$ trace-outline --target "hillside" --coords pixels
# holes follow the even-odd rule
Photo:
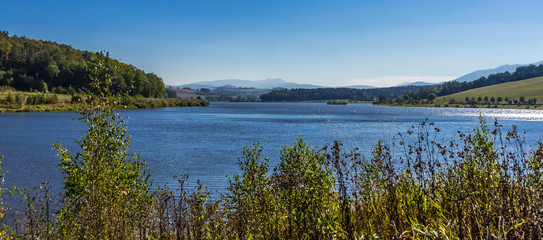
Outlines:
[[[543,77],[532,78],[513,82],[509,82],[500,84],[477,88],[453,94],[440,97],[436,99],[439,102],[448,102],[453,98],[458,101],[463,101],[467,97],[476,99],[480,97],[484,98],[486,96],[495,98],[500,97],[504,99],[507,97],[510,99],[518,99],[522,96],[526,99],[536,98],[538,103],[543,103]]]
[[[49,41],[37,40],[16,36],[10,36],[8,32],[0,31],[0,86],[5,86],[24,91],[52,92],[62,94],[70,94],[88,87],[91,83],[89,76],[90,70],[95,68],[99,58],[103,58],[112,78],[110,90],[115,93],[126,94],[133,96],[140,95],[144,97],[164,97],[166,90],[162,79],[153,73],[147,73],[131,65],[109,58],[107,53],[96,53],[75,49],[68,45]]]
[[[513,72],[507,72],[491,74],[486,77],[482,77],[474,81],[466,82],[450,81],[439,85],[431,86],[422,86],[417,93],[411,92],[406,94],[400,99],[395,99],[397,104],[408,103],[415,104],[426,99],[433,100],[436,96],[438,97],[445,96],[470,90],[505,83],[519,81],[543,76],[543,64],[538,65],[530,65],[517,67],[517,69]]]

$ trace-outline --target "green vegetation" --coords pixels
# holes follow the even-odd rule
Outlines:
[[[421,87],[418,92],[406,92],[401,98],[390,98],[385,96],[379,99],[379,104],[407,105],[408,106],[427,106],[431,105],[438,106],[442,106],[445,104],[449,106],[467,107],[502,107],[515,108],[513,104],[518,107],[521,105],[534,105],[538,102],[541,102],[541,93],[536,92],[541,88],[538,80],[524,82],[524,80],[536,78],[543,76],[543,63],[538,66],[532,65],[518,67],[514,73],[509,72],[492,74],[487,77],[482,77],[474,81],[468,82],[461,82],[453,81],[434,86]],[[517,102],[505,100],[503,96],[513,97],[517,97]],[[526,95],[533,97],[521,101],[520,97],[526,97]],[[505,101],[502,105],[500,100],[496,98],[500,97]],[[473,99],[465,100],[465,97],[473,97]],[[512,89],[510,94],[507,88]],[[495,84],[500,86],[493,87]],[[446,97],[447,101],[443,101]]]
[[[478,88],[466,91],[444,96],[436,98],[436,102],[447,103],[453,99],[457,102],[465,102],[466,97],[470,99],[472,98],[476,99],[482,95],[483,98],[487,96],[491,98],[485,102],[492,104],[502,104],[525,105],[529,102],[525,99],[536,99],[535,103],[529,105],[534,105],[538,103],[543,103],[543,77],[539,77],[513,82],[504,83],[485,87]],[[491,101],[493,97],[495,101]],[[516,99],[517,104],[514,103]],[[521,98],[525,98],[522,101]]]
[[[118,95],[122,104],[121,108],[145,108],[183,106],[204,106],[208,104],[200,99],[186,100],[176,99],[175,91],[167,91],[161,78],[152,73],[147,73],[135,67],[110,58],[106,52],[94,53],[75,49],[70,46],[49,41],[44,41],[29,39],[25,37],[11,36],[6,31],[0,31],[0,112],[59,111],[69,111],[78,110],[77,100],[87,100],[81,98],[82,93],[92,88],[92,94],[96,95],[103,86],[95,86],[91,76],[92,71],[105,67],[111,79],[107,88],[110,94]]]
[[[328,103],[326,104],[331,105],[345,105],[349,102],[346,100],[331,100],[326,102]]]
[[[438,97],[432,94],[426,99],[414,99],[407,95],[400,99],[380,101],[390,105],[405,106],[436,107],[460,107],[483,108],[505,108],[528,109],[543,109],[542,100],[543,102],[543,77],[537,77],[524,80],[493,85],[469,90],[449,95]]]
[[[417,92],[420,88],[416,86],[405,86],[401,87],[380,88],[368,89],[338,88],[299,89],[287,89],[275,90],[269,93],[261,95],[260,97],[262,101],[317,101],[339,99],[346,99],[350,101],[373,101],[381,96],[388,98],[394,98],[402,96],[406,92]]]
[[[57,221],[57,233],[59,238],[90,239],[130,239],[146,220],[146,212],[152,201],[150,189],[149,175],[146,170],[145,163],[140,160],[138,155],[128,152],[131,137],[127,137],[123,118],[113,111],[117,108],[116,99],[105,90],[101,90],[102,96],[91,96],[88,109],[94,109],[94,111],[83,111],[79,120],[88,124],[88,129],[86,134],[78,143],[82,151],[73,157],[59,144],[54,146],[61,159],[60,167],[64,174],[64,207],[59,210]],[[106,86],[111,79],[105,72],[105,68],[95,69],[92,75],[96,78],[104,74]],[[96,83],[102,83],[102,79],[90,79]]]
[[[162,79],[152,73],[146,73],[133,66],[109,58],[108,54],[87,52],[75,49],[70,46],[53,42],[29,39],[25,37],[11,36],[6,31],[0,31],[0,86],[8,86],[23,91],[30,91],[51,92],[70,95],[80,90],[92,88],[88,70],[97,68],[97,59],[105,57],[104,63],[112,72],[112,86],[109,90],[116,94],[127,94],[131,96],[140,95],[147,98],[164,97],[166,92]]]
[[[221,87],[214,89],[202,88],[197,90],[188,88],[184,88],[170,89],[176,92],[177,96],[184,99],[195,99],[199,97],[202,99],[209,101],[238,101],[249,102],[260,101],[259,97],[263,94],[268,93],[272,90],[270,89],[242,88],[240,87],[237,88],[231,87]]]
[[[81,110],[79,103],[86,100],[80,94],[71,95],[50,93],[28,92],[16,91],[11,88],[4,88],[0,87],[0,112],[37,112],[60,111],[74,111]],[[119,97],[119,108],[126,109],[154,108],[163,107],[179,107],[202,106],[208,106],[209,103],[199,99],[188,100],[177,98],[144,98],[140,96],[131,96],[124,94]]]

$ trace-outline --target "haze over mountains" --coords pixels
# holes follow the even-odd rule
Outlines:
[[[212,89],[216,89],[221,87],[226,88],[253,88],[262,89],[285,88],[289,89],[302,88],[308,89],[319,88],[328,88],[328,86],[323,86],[308,84],[300,84],[292,82],[288,82],[280,78],[269,78],[262,80],[252,80],[232,79],[228,79],[198,82],[176,86],[170,86],[173,87],[187,87],[193,89],[207,88]],[[490,69],[477,70],[453,80],[451,81],[456,81],[463,82],[476,80],[483,76],[485,77],[491,74],[500,73],[508,71],[511,72],[515,71],[517,67],[530,64],[514,64],[512,65],[504,65]],[[421,86],[436,85],[441,83],[431,83],[420,81],[415,82],[407,82],[393,86]],[[375,88],[374,86],[366,85],[352,85],[350,86],[341,86],[346,88],[367,89]],[[536,65],[543,64],[543,60],[532,64]]]

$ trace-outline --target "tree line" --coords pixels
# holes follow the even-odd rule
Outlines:
[[[347,99],[353,101],[373,101],[381,95],[390,98],[394,98],[402,96],[406,92],[418,92],[419,88],[418,86],[403,86],[401,87],[393,87],[383,88],[365,89],[343,88],[328,88],[306,89],[287,89],[275,90],[269,93],[261,95],[260,97],[262,101],[313,101],[320,100],[343,99]]]
[[[88,69],[96,68],[96,59],[104,57],[108,54],[78,50],[68,45],[54,42],[30,39],[23,36],[19,38],[16,34],[11,37],[7,31],[0,31],[0,86],[7,86],[24,91],[49,91],[57,93],[72,93],[79,90],[88,88],[91,83]],[[112,92],[118,94],[127,94],[133,96],[140,95],[144,97],[165,97],[166,90],[162,79],[153,73],[147,73],[131,65],[107,57],[105,63],[112,72]]]

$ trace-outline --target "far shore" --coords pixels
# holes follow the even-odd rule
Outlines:
[[[465,104],[441,104],[437,103],[423,104],[381,104],[375,103],[378,105],[384,105],[398,107],[437,107],[460,108],[485,108],[508,109],[522,109],[543,110],[543,105],[539,104],[533,105],[526,105],[504,104],[481,104],[477,105]]]

